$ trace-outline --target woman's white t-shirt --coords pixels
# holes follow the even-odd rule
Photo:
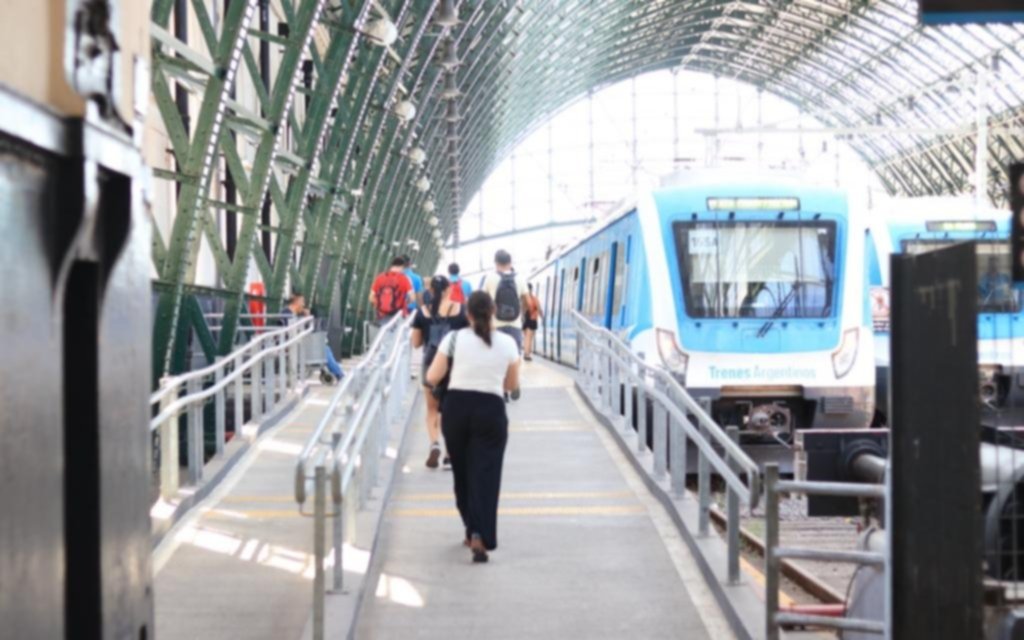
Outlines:
[[[509,366],[518,360],[519,354],[515,340],[502,332],[491,332],[492,343],[490,347],[470,328],[448,333],[438,347],[438,353],[447,355],[451,353],[451,341],[456,339],[454,351],[454,362],[448,387],[451,390],[477,391],[502,396],[505,377]]]

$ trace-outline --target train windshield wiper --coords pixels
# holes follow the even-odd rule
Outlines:
[[[791,289],[775,308],[767,321],[761,327],[756,335],[759,338],[763,338],[774,324],[774,320],[781,316],[785,309],[793,299],[801,282],[797,280]]]

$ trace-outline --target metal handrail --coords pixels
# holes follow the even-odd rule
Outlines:
[[[279,336],[293,334],[301,328],[304,334],[312,331],[314,319],[312,316],[299,319],[288,325],[265,333],[250,340],[236,349],[228,355],[201,369],[196,369],[177,375],[164,377],[161,381],[161,388],[151,394],[150,399],[150,404],[157,404],[163,397],[191,380],[201,379],[214,374],[225,367],[225,362],[230,362],[247,352],[255,350],[265,342],[276,340]]]
[[[156,430],[163,421],[178,413],[188,405],[202,401],[218,393],[268,356],[275,355],[283,350],[295,345],[313,332],[312,318],[305,318],[290,326],[254,339],[228,356],[205,368],[177,376],[166,378],[167,385],[151,395],[151,404],[156,404],[169,393],[185,384],[190,380],[201,379],[227,370],[229,364],[235,362],[236,358],[253,349],[256,345],[282,337],[284,341],[260,350],[243,362],[234,367],[231,372],[219,377],[218,381],[198,392],[181,397],[162,408],[161,412],[150,421],[150,431]]]
[[[293,317],[294,314],[287,312],[283,312],[279,313],[239,314],[236,317],[240,319],[251,319],[260,318],[273,320]],[[225,317],[224,312],[212,312],[210,313],[204,313],[203,316],[206,319],[217,319]]]
[[[635,383],[646,384],[649,377],[664,387],[661,391],[657,385],[646,390],[647,395],[663,403],[667,412],[679,423],[689,439],[695,443],[717,473],[753,508],[759,500],[760,470],[756,462],[747,455],[739,444],[728,435],[726,431],[712,419],[707,410],[691,396],[672,374],[663,368],[650,365],[633,352],[627,344],[606,328],[594,325],[576,311],[572,311],[578,330],[596,349],[604,352],[623,368]],[[588,331],[603,336],[608,343],[603,344],[587,335]],[[701,437],[700,427],[707,428],[707,437]],[[725,453],[724,457],[715,450],[715,446],[721,447]],[[749,480],[745,484],[738,475],[745,474]],[[735,463],[739,468],[739,474],[733,469],[730,463]],[[696,420],[696,426],[687,418],[687,414]],[[580,331],[578,327],[585,327],[586,331]]]
[[[710,417],[710,400],[695,401],[669,371],[647,364],[621,339],[603,327],[594,325],[578,312],[572,311],[578,341],[577,385],[599,409],[608,413],[612,421],[628,432],[633,430],[630,421],[637,406],[637,452],[644,455],[647,451],[647,399],[652,401],[654,413],[652,432],[654,477],[659,480],[668,475],[672,492],[678,499],[686,496],[687,452],[689,442],[695,444],[698,466],[698,534],[707,536],[710,526],[712,469],[727,485],[727,572],[729,583],[739,582],[740,561],[740,503],[745,502],[752,510],[759,501],[761,478],[759,466],[740,448],[738,427],[732,426],[724,429]]]
[[[314,556],[315,569],[313,584],[313,639],[320,640],[324,637],[326,587],[325,564],[327,555],[326,524],[328,516],[333,520],[332,545],[334,559],[332,588],[337,592],[343,588],[343,548],[347,521],[369,498],[370,490],[378,481],[379,459],[386,451],[388,427],[399,412],[399,406],[410,380],[411,352],[411,318],[396,316],[382,328],[361,362],[349,372],[344,382],[332,396],[321,418],[306,442],[296,462],[294,481],[295,498],[301,514],[307,499],[307,485],[313,484]],[[357,489],[357,500],[346,499],[349,493]],[[332,506],[332,512],[327,511],[328,499]]]
[[[302,341],[313,334],[314,318],[300,318],[289,325],[254,338],[209,366],[182,374],[163,378],[159,389],[150,395],[150,404],[156,408],[148,426],[150,432],[158,432],[160,436],[160,494],[165,499],[173,499],[179,487],[178,437],[179,415],[187,414],[186,435],[188,481],[196,485],[202,478],[204,461],[204,407],[211,397],[215,402],[215,456],[220,457],[224,454],[228,386],[233,385],[235,425],[241,425],[246,399],[245,376],[249,378],[248,396],[251,418],[255,421],[274,410],[278,402],[303,385],[304,358],[301,347]]]
[[[842,617],[838,618],[791,612],[780,612],[779,593],[781,578],[781,560],[786,559],[849,563],[857,565],[880,566],[885,570],[891,559],[887,545],[883,552],[830,550],[780,546],[779,500],[782,493],[886,500],[886,487],[882,485],[833,482],[780,480],[778,465],[771,462],[765,466],[764,484],[765,494],[765,606],[766,640],[779,640],[781,627],[788,625],[821,627],[865,632],[888,637],[889,625],[887,619],[881,621],[862,618]]]
[[[342,383],[332,395],[319,421],[304,445],[296,463],[294,492],[297,503],[303,504],[306,498],[305,487],[307,479],[307,463],[316,449],[321,445],[336,444],[324,439],[324,435],[332,425],[339,426],[335,413],[340,402],[353,389],[365,382],[363,374],[376,360],[388,337],[395,333],[399,327],[410,323],[411,319],[396,315],[382,329],[370,349],[364,356],[362,360],[344,379]]]

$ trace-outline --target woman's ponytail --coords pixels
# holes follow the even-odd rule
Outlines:
[[[444,292],[449,288],[449,280],[443,276],[439,275],[433,277],[430,283],[431,296],[430,305],[431,317],[436,318],[438,317]]]
[[[480,290],[471,293],[468,302],[468,313],[474,333],[478,336],[490,347],[492,344],[492,320],[495,310],[495,305],[493,300],[487,292]]]

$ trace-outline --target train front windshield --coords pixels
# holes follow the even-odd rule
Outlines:
[[[978,284],[978,311],[982,313],[1016,313],[1020,311],[1020,299],[1012,284],[1010,247],[1006,241],[1000,242],[976,242],[976,249]],[[904,240],[903,251],[908,254],[917,254],[954,245],[957,241],[937,240]]]
[[[674,226],[687,314],[694,318],[818,318],[831,316],[835,291],[836,224],[830,221],[792,222],[786,221],[730,222],[676,222]]]

